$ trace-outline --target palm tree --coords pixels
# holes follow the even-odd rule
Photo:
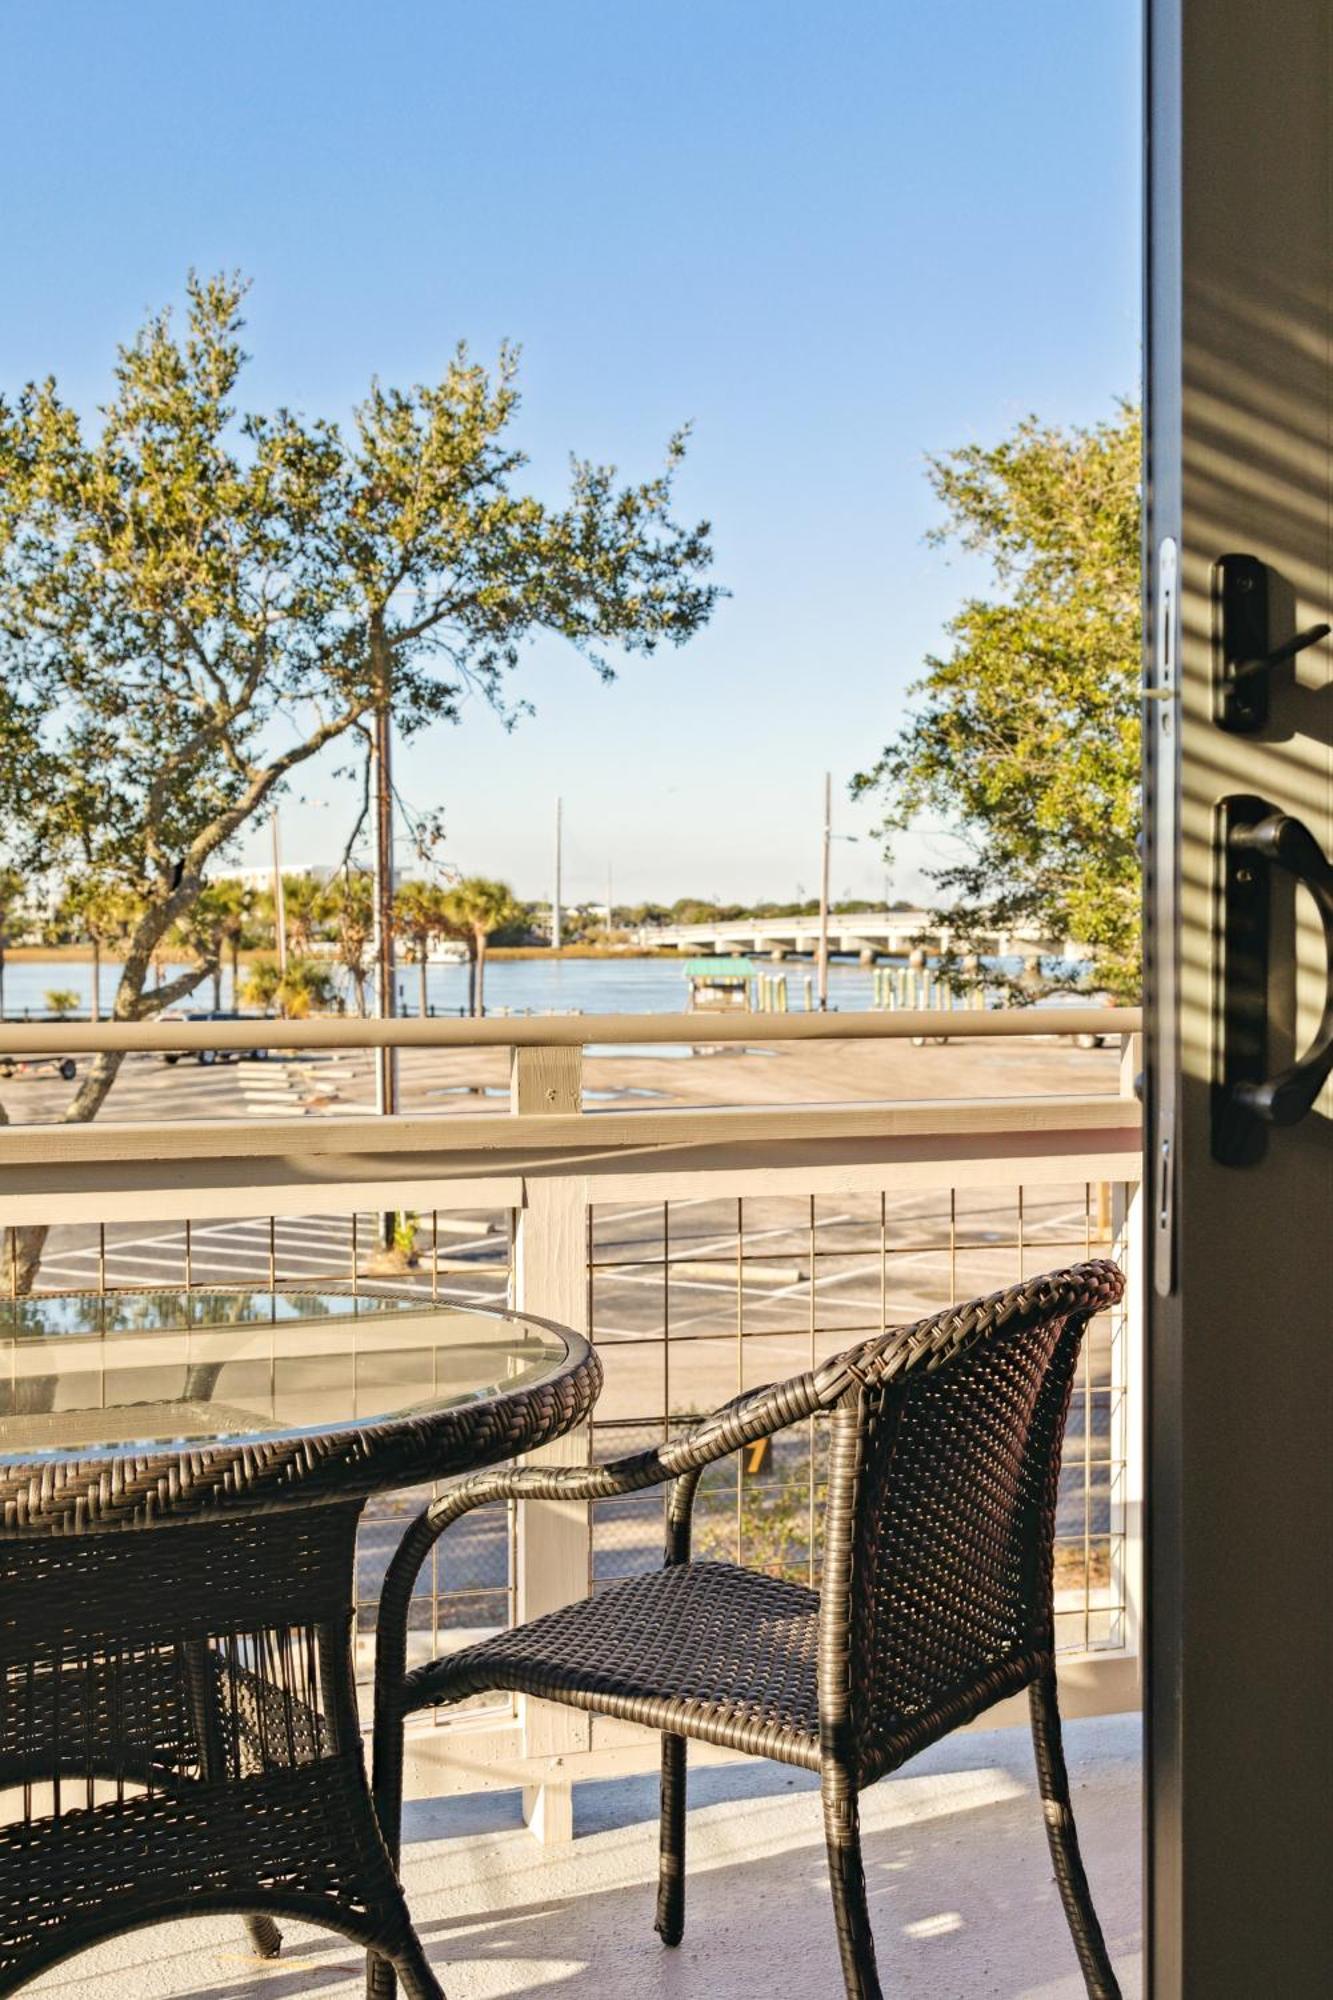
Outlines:
[[[90,872],[73,877],[67,882],[61,910],[75,933],[88,938],[92,955],[92,987],[90,1017],[93,1022],[100,1021],[100,981],[102,952],[104,948],[124,947],[141,913],[142,906],[131,890],[107,877]]]
[[[284,874],[282,879],[284,914],[289,950],[298,957],[306,957],[327,913],[327,899],[324,886],[308,874]]]
[[[282,876],[282,898],[284,926],[288,950],[299,956],[307,956],[316,937],[323,934],[325,923],[329,915],[328,887],[309,874],[284,872]],[[266,887],[253,894],[253,911],[263,926],[267,928],[272,946],[277,947],[277,921],[275,897],[272,887]]]
[[[320,898],[319,909],[333,920],[335,928],[334,959],[350,976],[355,991],[358,1016],[366,1015],[366,981],[369,973],[374,932],[374,904],[372,878],[367,871],[350,867],[329,884]]]
[[[188,912],[168,935],[169,941],[178,944],[207,968],[213,981],[213,1013],[221,1012],[223,970],[222,953],[226,935],[227,898],[224,891],[231,885],[206,883]]]
[[[444,901],[449,921],[469,944],[469,1011],[475,1016],[484,1015],[484,979],[487,944],[492,934],[521,919],[523,912],[506,883],[486,878],[474,877],[465,879],[447,892]]]
[[[317,960],[290,957],[285,971],[280,970],[275,956],[261,955],[252,961],[238,997],[247,1004],[267,1010],[275,1005],[283,1018],[299,1019],[328,1006],[332,998],[332,980],[328,967]]]
[[[238,995],[238,1000],[243,1000],[245,1004],[266,1011],[278,1002],[282,981],[282,976],[275,956],[262,954],[253,958],[248,967],[245,982]]]
[[[4,959],[14,913],[21,905],[24,888],[24,879],[19,871],[10,866],[0,867],[0,1023],[4,1018]]]
[[[427,963],[431,946],[439,937],[459,935],[459,926],[451,919],[448,902],[448,892],[435,884],[419,881],[406,881],[396,891],[394,903],[394,929],[417,962],[419,973],[419,1013],[423,1019],[428,1012]]]
[[[225,878],[210,886],[210,892],[215,900],[221,939],[228,949],[231,967],[233,1007],[239,1007],[240,979],[240,954],[256,904],[256,894],[253,888],[238,880]]]

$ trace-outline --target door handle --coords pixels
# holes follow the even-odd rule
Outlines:
[[[1223,801],[1220,808],[1220,977],[1221,991],[1217,1077],[1213,1091],[1212,1150],[1217,1161],[1230,1165],[1253,1164],[1265,1154],[1268,1126],[1291,1126],[1309,1113],[1333,1068],[1333,868],[1306,824],[1258,798],[1239,794]],[[1278,868],[1307,889],[1320,915],[1327,958],[1325,1004],[1312,1043],[1299,1059],[1273,1076],[1267,1074],[1271,877]]]

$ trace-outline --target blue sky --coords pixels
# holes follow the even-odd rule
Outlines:
[[[570,448],[647,475],[677,422],[694,421],[680,510],[713,519],[718,576],[733,592],[699,642],[626,669],[609,689],[558,645],[536,647],[522,673],[537,715],[508,736],[484,708],[404,752],[397,775],[411,803],[446,808],[450,860],[537,896],[548,889],[552,799],[565,796],[567,895],[633,898],[784,896],[816,888],[822,771],[841,785],[897,728],[908,685],[976,572],[922,542],[932,517],[924,454],[999,435],[1030,410],[1056,422],[1095,422],[1137,379],[1139,360],[1138,6],[1131,0],[829,0],[796,8],[779,0],[510,0],[504,8],[442,0],[122,0],[4,0],[6,115],[0,137],[5,256],[0,296],[0,385],[53,371],[67,396],[90,411],[106,389],[112,349],[196,267],[250,273],[248,400],[343,417],[375,373],[388,382],[430,378],[461,336],[485,357],[507,336],[524,346],[522,434],[538,491],[558,494]],[[337,853],[352,804],[327,773],[312,774],[283,814],[286,857],[314,861]],[[869,809],[838,803],[835,893],[880,894],[886,880]],[[894,858],[893,893],[913,894],[940,836],[927,829]]]

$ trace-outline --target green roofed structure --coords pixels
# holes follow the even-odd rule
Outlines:
[[[747,1010],[750,1005],[750,983],[754,976],[754,968],[749,958],[716,956],[690,959],[684,968],[690,989],[688,1011],[714,1011]]]

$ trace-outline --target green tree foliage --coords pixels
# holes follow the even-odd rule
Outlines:
[[[475,1016],[484,1015],[484,980],[488,941],[494,934],[521,920],[524,911],[507,884],[490,878],[473,877],[464,879],[446,893],[445,908],[454,932],[467,942],[469,950],[469,1012]]]
[[[214,1012],[221,1011],[223,969],[222,956],[225,940],[224,919],[225,903],[214,884],[206,882],[193,902],[168,933],[167,942],[174,950],[194,959],[202,971],[213,982],[212,1004]]]
[[[394,910],[394,930],[417,963],[419,978],[419,1014],[424,1019],[428,1010],[427,968],[430,949],[442,938],[462,935],[448,902],[449,891],[437,884],[416,879],[400,883],[395,895]]]
[[[257,900],[254,890],[242,882],[232,879],[224,878],[206,885],[205,893],[211,898],[216,929],[221,944],[228,952],[232,977],[233,1005],[240,990],[240,952],[249,934]]]
[[[459,348],[436,381],[403,389],[374,384],[349,425],[239,408],[243,283],[226,276],[189,280],[183,327],[160,313],[119,354],[110,402],[87,428],[48,379],[0,400],[0,836],[20,868],[83,870],[133,893],[142,910],[127,940],[113,1013],[137,1021],[182,998],[202,977],[199,966],[154,989],[148,975],[168,933],[198,899],[206,870],[303,764],[333,744],[365,746],[367,717],[387,702],[404,733],[454,719],[473,690],[513,717],[508,681],[526,643],[541,633],[561,637],[607,676],[615,653],[651,655],[662,643],[683,644],[708,621],[715,603],[707,525],[683,526],[671,516],[672,479],[684,451],[683,433],[670,440],[663,473],[638,484],[620,484],[613,468],[575,460],[568,499],[553,505],[522,490],[523,455],[510,440],[518,405],[515,353],[505,349],[493,374]],[[101,1054],[86,1068],[64,1118],[94,1118],[113,1083],[120,1057]]]
[[[91,948],[92,962],[91,1020],[100,1021],[102,955],[104,950],[123,951],[143,912],[140,899],[113,879],[85,869],[67,878],[60,910],[61,921],[73,937],[87,940]]]
[[[521,490],[524,457],[508,438],[518,407],[515,353],[505,350],[493,375],[458,349],[438,381],[401,390],[374,384],[350,425],[239,409],[243,284],[191,278],[183,330],[164,312],[119,355],[113,395],[90,436],[50,380],[0,402],[0,823],[18,866],[81,867],[130,889],[141,901],[113,1010],[134,1020],[180,999],[201,976],[196,968],[154,991],[147,976],[161,942],[199,896],[205,870],[301,764],[338,741],[363,742],[365,719],[387,700],[403,733],[457,718],[465,693],[477,690],[512,718],[508,681],[527,641],[543,631],[563,638],[608,676],[613,652],[651,654],[662,642],[683,643],[706,623],[715,603],[707,525],[681,526],[671,515],[672,477],[685,449],[683,434],[670,440],[665,472],[640,484],[619,484],[613,468],[575,460],[568,500],[552,506]],[[66,1115],[94,1117],[115,1075],[116,1057],[95,1059]]]
[[[350,866],[329,883],[321,896],[320,911],[332,924],[335,962],[347,973],[353,989],[358,1016],[365,1016],[367,982],[371,968],[375,923],[373,879],[366,870]]]
[[[275,957],[261,955],[252,960],[237,996],[245,1005],[267,1010],[275,1008],[285,1018],[299,1019],[328,1007],[334,998],[332,973],[328,965],[317,960],[290,956],[285,972],[281,970]]]
[[[258,1008],[266,1011],[278,1005],[283,976],[277,957],[264,952],[252,958],[247,967],[245,978],[238,993],[238,1000],[245,1006]]]
[[[1058,429],[1027,420],[997,446],[969,446],[931,462],[930,478],[946,514],[934,540],[954,541],[990,562],[995,594],[968,599],[949,625],[949,655],[928,660],[907,725],[854,787],[880,793],[890,838],[924,814],[941,817],[964,843],[963,857],[933,871],[941,912],[953,928],[955,952],[946,977],[992,933],[1033,929],[1044,938],[1076,940],[1094,952],[1093,980],[1122,997],[1136,997],[1140,984],[1140,655],[1140,424],[1137,410],[1124,403],[1113,419],[1090,429]],[[1062,983],[1049,965],[1045,984]]]
[[[325,887],[308,874],[284,873],[282,879],[283,916],[289,950],[300,956],[308,955],[315,939],[323,934],[329,911]],[[270,922],[276,924],[271,890],[265,898]]]
[[[5,1017],[4,984],[4,956],[15,926],[21,916],[26,879],[19,870],[6,864],[0,866],[0,1023]],[[0,688],[0,705],[5,700],[4,692]],[[0,754],[3,754],[4,744],[0,740]]]

